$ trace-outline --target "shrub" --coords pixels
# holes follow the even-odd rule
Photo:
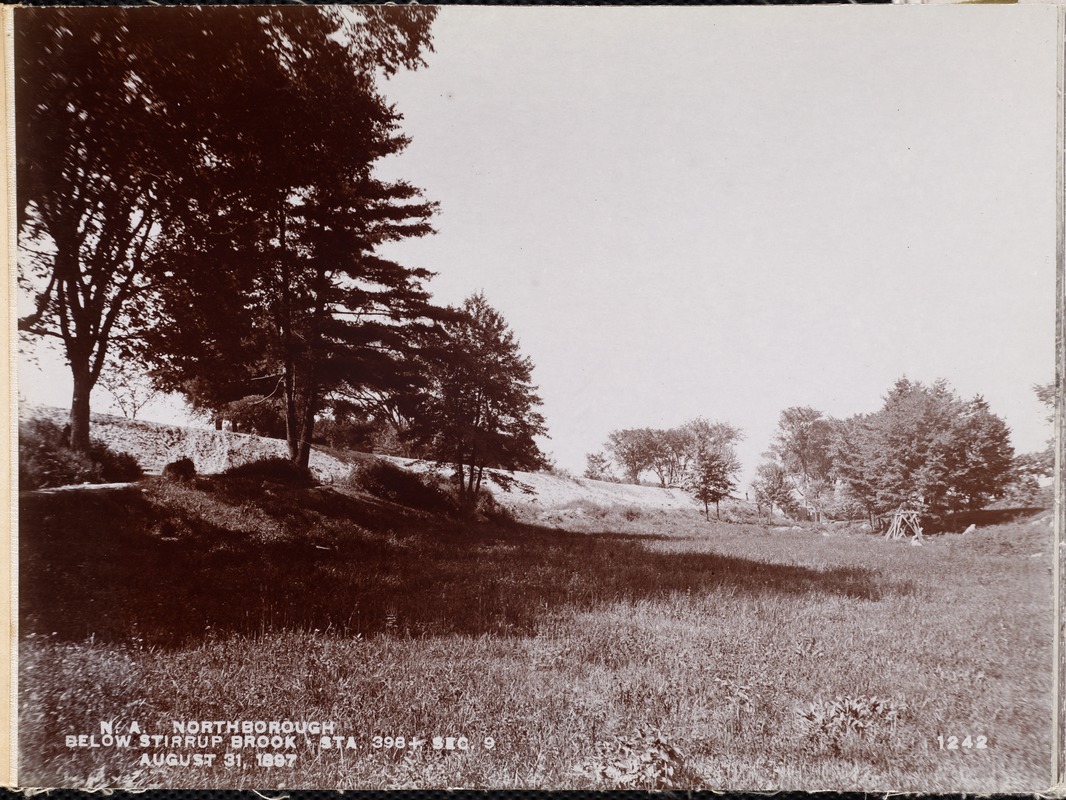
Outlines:
[[[135,481],[143,476],[143,471],[137,459],[129,453],[113,451],[101,442],[95,440],[91,443],[90,452],[90,459],[99,466],[101,480],[106,483]]]
[[[455,510],[455,503],[449,494],[433,483],[431,478],[424,477],[404,469],[384,460],[374,459],[363,464],[354,469],[349,479],[350,485],[379,498],[418,509],[434,512],[451,512]]]
[[[73,451],[69,448],[66,433],[56,424],[46,419],[35,419],[19,424],[19,478],[20,488],[29,490],[88,482],[95,483],[101,480],[99,467],[85,454]]]
[[[855,698],[847,697],[837,697],[832,701],[811,703],[807,708],[796,711],[802,726],[811,738],[829,747],[836,752],[840,751],[841,740],[847,735],[861,737],[883,725],[887,725],[894,729],[906,706],[884,698],[860,696]]]
[[[481,515],[485,518],[497,522],[515,522],[517,519],[512,509],[498,502],[493,494],[489,490],[482,489],[477,502],[477,513]]]
[[[279,457],[270,457],[256,460],[227,469],[222,475],[229,477],[247,479],[255,479],[283,484],[300,485],[310,485],[316,482],[308,468],[299,466],[287,459]]]
[[[19,424],[19,487],[29,490],[83,483],[125,482],[138,479],[143,473],[135,457],[129,454],[114,451],[98,440],[92,440],[89,453],[81,453],[71,450],[66,430],[50,420],[34,419]]]
[[[179,482],[187,482],[192,480],[196,474],[196,470],[194,462],[189,457],[183,457],[175,461],[167,464],[164,468],[162,474],[164,478]]]
[[[657,729],[642,727],[634,737],[618,737],[608,742],[596,742],[597,755],[587,760],[580,772],[594,777],[614,788],[655,790],[686,789],[698,788],[702,781],[685,763],[684,755]]]

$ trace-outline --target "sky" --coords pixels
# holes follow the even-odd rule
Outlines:
[[[965,398],[980,393],[1010,425],[1017,451],[1041,450],[1050,432],[1031,386],[1054,379],[1055,251],[1055,8],[980,5],[965,7],[442,7],[426,69],[394,76],[383,87],[412,141],[406,152],[383,165],[383,175],[409,180],[442,206],[433,236],[392,246],[389,254],[437,273],[429,285],[438,301],[456,304],[479,289],[507,319],[532,362],[551,438],[543,446],[559,466],[579,474],[613,429],[672,426],[700,416],[738,426],[746,436],[738,449],[747,483],[770,443],[781,410],[803,404],[840,418],[877,409],[896,378],[945,379]],[[20,391],[30,402],[70,403],[61,368],[39,371],[22,363]],[[106,408],[106,393],[97,389],[96,406]]]

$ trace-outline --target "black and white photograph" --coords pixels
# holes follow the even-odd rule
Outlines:
[[[1063,14],[1052,5],[669,7],[331,6],[23,7],[7,10],[13,310],[14,564],[17,786],[92,789],[576,789],[1040,793],[1058,784],[1056,537],[1057,278],[1061,276]]]

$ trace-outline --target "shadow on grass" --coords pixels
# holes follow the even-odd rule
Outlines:
[[[258,633],[278,629],[320,629],[346,633],[430,636],[456,633],[510,635],[530,634],[545,615],[567,608],[589,610],[618,601],[652,599],[719,586],[741,594],[827,594],[875,601],[880,591],[871,570],[844,568],[818,569],[756,561],[705,552],[658,553],[641,543],[656,534],[574,533],[511,522],[466,524],[364,497],[353,497],[325,488],[297,488],[213,477],[197,480],[197,488],[174,488],[156,479],[134,488],[23,496],[20,500],[20,630],[79,641],[93,634],[98,641],[136,641],[165,646],[190,643],[216,633]]]
[[[965,511],[947,515],[942,519],[932,519],[923,524],[923,532],[932,534],[943,533],[961,533],[972,523],[979,528],[989,526],[1006,524],[1031,517],[1041,512],[1050,510],[1042,507],[1021,507],[1006,509],[983,509],[971,511]]]

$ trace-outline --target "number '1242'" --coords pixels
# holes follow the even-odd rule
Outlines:
[[[938,735],[937,739],[940,749],[955,750],[962,748],[967,749],[987,749],[988,745],[986,736],[972,736],[968,735],[961,739],[957,736],[950,736]]]

